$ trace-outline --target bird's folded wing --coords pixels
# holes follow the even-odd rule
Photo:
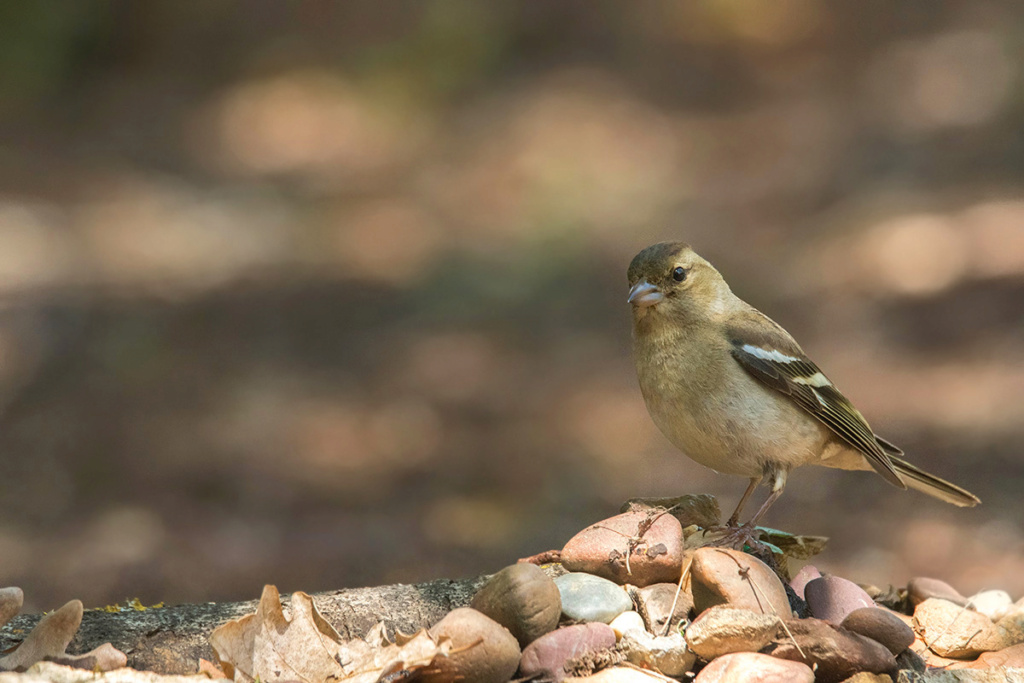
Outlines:
[[[839,391],[814,363],[805,356],[799,346],[780,326],[758,312],[755,317],[738,320],[728,331],[734,357],[749,373],[769,387],[789,397],[800,407],[831,429],[837,436],[864,455],[875,470],[891,483],[903,489],[906,485],[897,473],[882,446],[861,413]]]

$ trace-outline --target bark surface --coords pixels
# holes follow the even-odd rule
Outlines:
[[[129,667],[167,674],[197,673],[200,659],[215,660],[208,638],[212,631],[224,622],[255,612],[258,600],[244,602],[192,604],[115,613],[86,610],[80,629],[68,649],[70,654],[84,653],[108,641],[127,655]],[[411,633],[433,624],[453,609],[467,605],[488,576],[459,580],[444,579],[413,585],[400,584],[368,588],[346,589],[312,595],[318,611],[347,639],[362,637],[376,622],[385,621],[390,635],[396,630]],[[0,652],[6,651],[21,642],[40,619],[40,615],[22,615],[0,628]],[[290,597],[283,596],[283,602],[287,607]]]

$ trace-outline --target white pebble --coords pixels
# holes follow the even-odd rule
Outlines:
[[[631,630],[645,630],[645,626],[641,615],[634,610],[624,612],[613,619],[609,625],[614,630],[617,640],[622,638],[624,633]]]
[[[969,603],[976,611],[989,617],[993,622],[997,621],[1010,612],[1013,607],[1013,601],[1009,594],[1001,590],[988,590],[980,592],[969,598]]]

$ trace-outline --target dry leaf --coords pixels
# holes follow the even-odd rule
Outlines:
[[[226,679],[228,677],[220,667],[213,663],[203,658],[199,658],[199,673],[204,675],[211,679]]]
[[[112,671],[127,666],[127,656],[109,643],[106,643],[88,652],[80,655],[62,655],[54,657],[47,657],[47,661],[51,661],[55,663],[96,672]]]
[[[757,527],[762,533],[762,540],[776,546],[786,558],[797,560],[807,560],[823,551],[828,542],[828,537],[805,535],[796,535],[782,531],[765,527]]]
[[[23,594],[21,589],[16,587],[0,588],[0,627],[5,624],[18,614],[23,604]]]
[[[383,622],[374,627],[365,638],[344,642],[338,633],[317,611],[309,595],[299,592],[292,595],[290,606],[292,619],[286,619],[277,588],[266,585],[256,613],[226,623],[212,633],[211,642],[225,674],[240,683],[251,683],[257,679],[264,683],[282,680],[299,680],[309,683],[323,683],[329,680],[353,683],[375,683],[384,676],[395,681],[403,680],[405,671],[411,673],[428,666],[439,656],[447,656],[452,643],[445,637],[438,643],[424,630],[410,636],[398,635],[396,644],[388,641]]]
[[[79,628],[83,613],[83,606],[80,600],[72,600],[57,610],[43,617],[32,631],[14,652],[0,659],[0,670],[22,670],[48,657],[61,657],[65,655],[65,650]]]

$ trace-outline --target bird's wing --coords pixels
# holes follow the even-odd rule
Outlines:
[[[897,473],[883,445],[875,435],[863,416],[804,353],[788,333],[776,323],[762,314],[752,310],[749,316],[741,316],[727,330],[732,347],[731,352],[734,358],[752,375],[767,386],[787,396],[801,408],[824,424],[842,440],[865,456],[874,469],[892,484],[905,489],[906,485]]]

